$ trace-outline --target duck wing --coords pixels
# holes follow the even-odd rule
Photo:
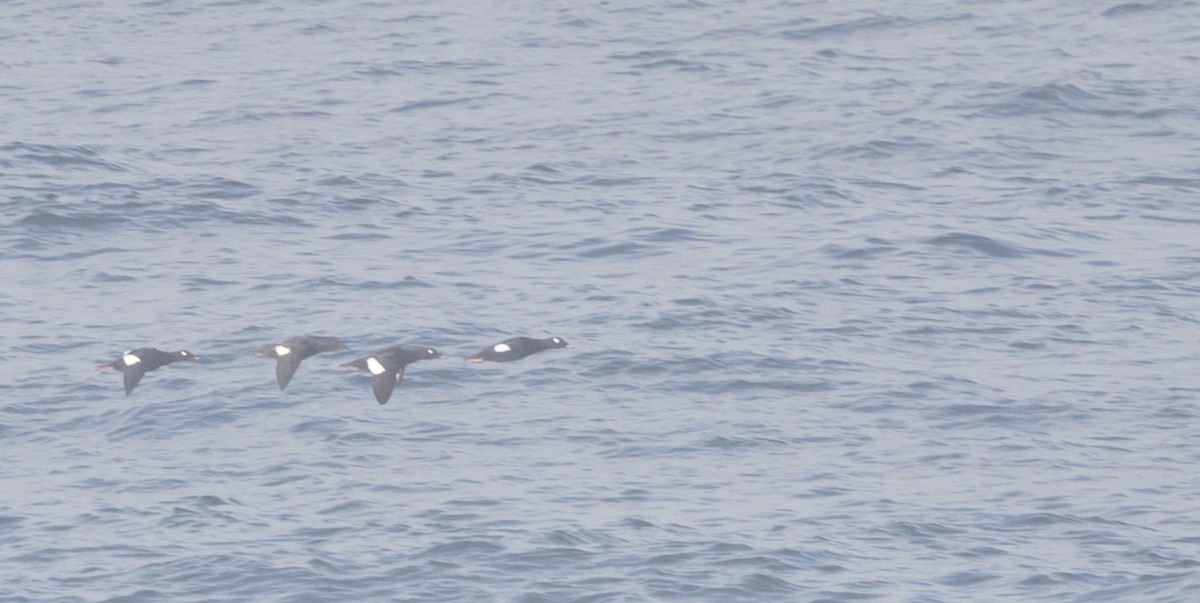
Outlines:
[[[388,371],[373,376],[372,383],[373,391],[377,400],[380,405],[386,404],[390,398],[396,386],[403,381],[404,372],[404,368],[400,367],[396,372]]]
[[[123,369],[125,394],[129,395],[138,384],[147,372],[142,363],[138,363],[131,366],[125,366]]]
[[[294,375],[300,364],[303,359],[300,354],[294,353],[289,354],[277,357],[276,376],[278,385],[281,391],[285,389]]]

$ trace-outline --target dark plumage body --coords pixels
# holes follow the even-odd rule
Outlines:
[[[445,356],[433,348],[423,348],[397,346],[381,350],[372,354],[339,366],[356,370],[366,370],[372,374],[372,388],[378,403],[382,405],[387,403],[394,389],[403,379],[406,365],[418,360],[440,358]]]
[[[476,362],[490,361],[499,362],[508,362],[518,360],[547,349],[558,348],[570,348],[571,344],[559,337],[552,337],[541,339],[525,337],[515,337],[503,341],[486,348],[477,354],[466,359],[467,361]]]
[[[193,354],[186,350],[181,350],[174,352],[166,352],[153,348],[140,348],[124,352],[121,358],[98,368],[109,370],[117,370],[124,373],[124,388],[127,395],[135,388],[146,373],[171,363],[186,360],[193,361],[200,360],[200,357]]]
[[[335,337],[314,337],[293,337],[283,342],[266,346],[255,352],[258,356],[277,359],[276,372],[277,382],[281,391],[285,389],[303,360],[320,353],[347,349],[343,342]]]

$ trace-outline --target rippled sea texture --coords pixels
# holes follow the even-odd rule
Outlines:
[[[1200,36],[1197,2],[1061,2],[471,3],[267,2],[2,3],[0,186],[0,601],[1089,601],[1200,601],[1200,405],[1200,213]],[[372,350],[400,343],[437,347],[452,358],[413,364],[388,405],[374,403],[368,378],[335,367]],[[353,349],[306,359],[285,393],[255,349],[297,334],[339,335]],[[128,398],[118,375],[94,370],[128,348],[190,349],[208,360],[154,370]],[[562,336],[575,345],[508,364],[467,365],[461,359],[511,335]]]

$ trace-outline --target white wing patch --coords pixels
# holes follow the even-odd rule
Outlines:
[[[384,366],[374,357],[368,357],[366,363],[369,370],[373,375],[378,375],[382,374],[387,371]]]
[[[493,351],[497,353],[504,353],[512,350],[512,348],[508,345],[504,343],[498,343],[493,346]]]
[[[278,356],[285,356],[291,353],[291,349],[288,347],[281,344],[275,346],[274,349]]]
[[[126,366],[132,366],[137,364],[141,362],[141,358],[131,353],[126,352],[122,358]]]

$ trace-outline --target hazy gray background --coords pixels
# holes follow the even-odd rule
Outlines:
[[[1196,2],[1068,3],[1035,0],[998,2],[557,3],[147,2],[137,4],[4,2],[0,11],[0,599],[10,601],[243,601],[450,600],[591,601],[1193,601],[1200,598],[1199,381],[1200,8]],[[388,406],[375,404],[366,376],[340,373],[334,365],[395,342],[434,346],[453,358],[414,365]],[[271,363],[249,355],[256,347],[301,333],[341,335],[354,350],[306,360],[285,394],[276,390]],[[93,368],[133,347],[187,348],[213,361],[153,371],[127,399],[116,376]],[[466,366],[460,358],[515,334],[563,336],[575,345],[509,365]]]

